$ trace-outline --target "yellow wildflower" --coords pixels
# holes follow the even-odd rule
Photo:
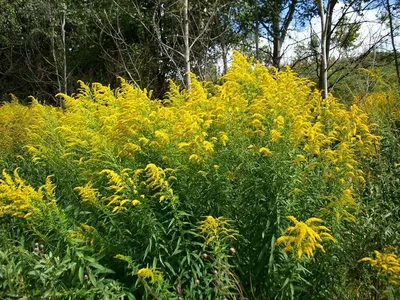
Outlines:
[[[275,120],[274,118],[274,122],[273,120],[275,126],[278,128],[283,128],[283,126],[285,122],[285,120],[283,116],[278,116]]]
[[[232,239],[236,239],[237,231],[233,229],[229,228],[230,220],[222,217],[215,218],[211,216],[206,216],[205,220],[201,221],[198,227],[201,233],[205,240],[205,244],[209,244],[213,242],[221,241],[232,238]]]
[[[141,137],[139,140],[139,142],[143,144],[144,145],[146,145],[150,142],[149,139],[145,138],[146,137]]]
[[[270,156],[272,155],[272,151],[267,147],[262,147],[261,149],[260,147],[259,153],[260,153],[266,156]]]
[[[260,120],[256,119],[252,121],[252,125],[257,128],[262,128],[263,126],[262,122]]]
[[[142,268],[137,271],[137,275],[141,278],[145,279],[149,278],[151,279],[151,283],[160,282],[162,281],[162,274],[161,272],[147,266],[146,268]]]
[[[271,137],[271,141],[274,142],[281,138],[282,138],[282,136],[280,132],[274,129],[273,128],[270,132]]]
[[[393,253],[395,249],[391,247],[386,247],[382,253],[378,251],[374,251],[375,259],[371,257],[365,257],[358,261],[361,262],[369,262],[372,267],[377,270],[378,278],[379,278],[385,281],[389,284],[397,286],[400,286],[400,257]]]
[[[81,198],[83,202],[95,203],[97,199],[99,194],[97,189],[93,188],[91,181],[84,186],[82,187],[77,187],[73,189],[77,191],[78,191]]]
[[[155,134],[155,137],[163,142],[163,143],[168,144],[170,141],[169,135],[166,132],[162,131],[156,130],[154,134]]]
[[[285,242],[286,246],[284,249],[285,252],[297,251],[297,257],[300,259],[303,255],[307,255],[308,259],[312,257],[317,248],[324,252],[325,252],[324,248],[322,243],[326,241],[336,241],[329,233],[330,230],[327,227],[316,224],[324,222],[322,219],[316,218],[311,218],[304,222],[299,222],[293,215],[288,217],[294,224],[294,226],[290,226],[283,232],[282,236],[278,238],[276,244],[277,246]]]
[[[146,182],[150,188],[156,189],[157,188],[163,188],[168,186],[168,182],[165,179],[165,173],[163,169],[151,163],[147,165],[145,169],[147,178]]]
[[[203,142],[203,146],[206,152],[210,152],[210,153],[214,152],[214,146],[211,142],[205,141]]]
[[[201,160],[200,156],[195,154],[191,154],[193,155],[190,155],[189,160],[190,161],[200,162]]]
[[[261,114],[257,113],[255,113],[255,115],[254,113],[252,117],[256,119],[264,119],[264,118]]]
[[[226,146],[227,141],[229,141],[228,135],[224,132],[220,132],[219,135],[220,133],[220,141],[224,147],[225,146]]]
[[[136,200],[132,200],[132,204],[133,206],[137,206],[141,204],[141,202],[140,201],[135,199]]]
[[[137,152],[141,150],[141,147],[135,144],[131,143],[126,143],[123,148],[118,154],[119,157],[123,157],[132,156]]]
[[[295,161],[297,162],[295,163],[299,163],[307,160],[306,159],[304,156],[305,155],[300,155],[302,154],[298,155],[297,154]]]
[[[18,168],[13,171],[14,179],[4,170],[1,172],[4,179],[0,179],[0,216],[5,215],[9,215],[13,217],[28,218],[40,216],[49,209],[55,213],[58,213],[58,209],[56,204],[54,191],[55,187],[51,182],[50,176],[47,177],[44,185],[37,190],[28,184],[18,175]]]
[[[187,147],[188,147],[192,144],[187,142],[186,142],[182,142],[177,144],[179,150],[180,149],[184,148]]]

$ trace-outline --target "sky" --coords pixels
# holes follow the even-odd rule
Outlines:
[[[348,52],[347,55],[354,56],[364,53],[382,37],[389,33],[389,29],[387,25],[380,22],[378,16],[382,8],[377,8],[375,9],[365,11],[364,16],[359,16],[353,11],[348,15],[351,21],[362,21],[358,37],[355,43],[360,46]],[[311,23],[300,29],[295,29],[295,26],[291,26],[287,37],[283,45],[284,54],[281,61],[282,65],[290,65],[297,59],[296,48],[300,45],[307,47],[310,42],[310,33],[313,32],[319,37],[321,32],[321,24],[319,16],[315,16],[311,21]],[[383,42],[379,43],[376,48],[377,51],[392,51],[392,47],[390,39],[388,35]],[[340,1],[334,10],[334,21],[339,19],[341,15],[344,6],[342,1]],[[260,47],[267,45],[269,45],[272,50],[272,44],[270,44],[266,38],[260,38]],[[398,49],[400,49],[400,35],[394,39]],[[332,50],[330,54],[338,58],[339,54],[338,51]],[[217,65],[218,69],[222,71],[222,60]],[[232,61],[232,53],[231,51],[228,61]]]
[[[359,16],[353,10],[348,14],[349,20],[356,22],[363,21],[359,32],[360,35],[355,43],[361,46],[348,53],[348,55],[357,55],[363,53],[375,43],[383,36],[389,33],[389,30],[386,25],[381,23],[378,18],[379,8],[366,11],[363,16]],[[285,51],[282,61],[283,64],[290,64],[296,57],[295,48],[300,44],[305,46],[309,43],[311,30],[319,37],[321,32],[321,24],[319,16],[315,16],[311,21],[311,26],[307,25],[302,31],[296,30],[292,27],[283,47]],[[343,7],[344,7],[343,2],[341,2],[334,8],[334,20],[338,20],[341,16]],[[389,38],[386,38],[386,43],[381,43],[377,49],[382,50],[391,50],[391,44]],[[338,57],[340,52],[333,50],[331,55]],[[396,39],[396,45],[400,42],[399,38]],[[265,44],[268,41],[264,40]]]

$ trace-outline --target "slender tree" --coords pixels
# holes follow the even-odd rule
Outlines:
[[[364,21],[363,16],[367,11],[376,9],[380,4],[376,1],[351,0],[340,2],[337,0],[316,0],[321,26],[319,30],[319,47],[320,45],[319,59],[316,60],[318,65],[318,81],[321,92],[324,99],[327,97],[329,89],[349,74],[360,65],[360,64],[377,45],[386,39],[388,35],[381,35],[375,39],[362,54],[348,54],[349,50],[357,48],[360,45],[355,43],[359,35],[358,31]],[[340,62],[343,58],[347,58],[348,64],[341,64]],[[336,58],[333,58],[331,54],[334,49]],[[331,85],[329,81],[336,76],[336,78]],[[343,71],[342,75],[337,74]]]
[[[189,29],[189,1],[187,0],[183,0],[183,19],[184,27],[183,34],[184,44],[185,76],[185,82],[187,89],[191,89],[191,81],[190,74],[191,70],[190,57],[190,53],[189,34],[190,36]]]
[[[395,64],[396,72],[397,83],[400,88],[400,72],[399,68],[398,55],[396,46],[395,42],[394,31],[393,17],[391,5],[389,0],[386,0],[385,2],[385,6],[387,13],[389,23],[390,35],[391,42],[394,56],[394,60]]]
[[[268,1],[267,12],[267,23],[263,22],[264,27],[272,38],[273,47],[272,56],[272,65],[277,68],[279,68],[281,64],[282,52],[282,47],[287,35],[289,27],[293,20],[299,1],[297,0],[275,0],[271,1]]]
[[[320,77],[319,86],[322,92],[322,97],[323,99],[327,98],[328,94],[328,61],[330,40],[329,37],[331,32],[332,20],[333,9],[337,3],[337,0],[328,1],[327,8],[322,0],[317,0],[318,12],[319,12],[321,27],[321,37],[320,41],[321,49]]]

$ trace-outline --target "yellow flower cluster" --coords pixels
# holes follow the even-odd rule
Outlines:
[[[382,279],[388,283],[388,284],[400,287],[400,257],[392,252],[394,249],[390,247],[385,249],[382,253],[378,251],[374,251],[375,259],[371,257],[366,257],[361,259],[360,262],[369,262],[372,267],[377,270],[378,277]]]
[[[146,268],[142,268],[137,271],[137,275],[141,278],[145,279],[150,278],[151,283],[160,282],[162,281],[162,272],[159,271],[152,268],[150,268],[147,266]]]
[[[10,103],[2,103],[0,109],[0,153],[5,156],[9,155],[24,154],[23,147],[29,145],[36,138],[44,139],[46,137],[43,134],[47,125],[52,126],[54,125],[53,121],[59,116],[55,108],[47,107],[39,104],[36,100],[32,98],[32,104],[29,106],[20,105],[14,97],[14,101]]]
[[[170,186],[169,181],[177,178],[173,176],[167,177],[167,173],[171,173],[175,171],[170,168],[163,169],[158,167],[154,164],[148,164],[145,169],[140,169],[135,172],[137,174],[144,172],[147,178],[145,183],[149,189],[154,190],[158,191],[152,196],[158,198],[160,202],[164,201],[166,199],[172,200],[172,201],[176,200],[176,196],[174,196],[173,190]]]
[[[112,212],[120,212],[127,211],[129,206],[137,206],[141,203],[137,198],[142,197],[139,193],[137,187],[137,180],[135,176],[133,177],[128,174],[132,171],[129,169],[123,169],[119,174],[114,171],[107,169],[100,171],[100,174],[106,174],[109,180],[107,189],[112,191],[111,195],[107,197],[103,197],[102,200],[108,204],[105,206],[112,208]]]
[[[4,179],[0,179],[0,215],[9,215],[17,217],[21,217],[26,218],[35,213],[39,213],[34,203],[35,202],[43,201],[43,196],[41,192],[36,190],[22,180],[18,174],[18,168],[14,172],[14,179],[4,170],[2,171],[2,175]]]
[[[320,168],[327,170],[324,175],[327,182],[343,186],[336,192],[337,197],[346,189],[353,189],[358,184],[363,184],[365,180],[360,164],[360,159],[374,154],[378,146],[378,138],[372,134],[367,115],[355,105],[349,109],[332,98],[322,101],[318,91],[312,91],[312,83],[304,79],[297,78],[291,70],[272,73],[265,67],[248,60],[245,56],[235,53],[233,64],[221,86],[202,83],[193,77],[191,92],[182,91],[171,81],[167,99],[160,101],[151,101],[146,90],[142,91],[121,79],[121,87],[114,91],[97,83],[90,87],[81,82],[79,92],[73,97],[61,94],[64,99],[65,110],[50,109],[34,101],[31,107],[27,108],[14,104],[6,105],[0,112],[1,116],[9,114],[29,115],[33,120],[20,125],[19,132],[27,132],[25,136],[16,139],[22,142],[36,163],[61,163],[66,160],[84,173],[94,164],[118,157],[122,159],[141,159],[150,155],[145,162],[164,166],[194,165],[203,166],[228,148],[240,155],[240,151],[253,151],[265,160],[280,156],[285,149],[293,149],[292,164],[299,164],[298,155],[304,157],[303,162],[310,162],[302,177],[306,181],[308,172]],[[0,143],[15,144],[8,138]]]
[[[222,217],[215,218],[211,216],[207,216],[203,221],[200,221],[198,228],[201,234],[205,240],[205,244],[216,243],[229,239],[236,239],[237,231],[229,227],[230,220]]]
[[[76,187],[74,190],[78,191],[81,198],[83,202],[87,202],[92,204],[96,204],[99,194],[98,190],[95,188],[93,188],[92,183],[88,182],[85,186],[81,187]]]
[[[391,89],[387,89],[388,85],[384,81],[379,74],[374,73],[368,70],[363,70],[371,74],[373,78],[377,80],[378,86],[384,87],[385,92],[380,91],[372,93],[366,95],[358,96],[354,98],[354,102],[361,108],[371,116],[378,118],[385,122],[391,120],[400,121],[400,106],[398,100],[397,102],[396,88]]]
[[[265,67],[236,52],[231,68],[219,85],[202,82],[192,75],[192,90],[183,92],[172,81],[165,100],[150,100],[151,94],[122,80],[120,87],[115,90],[97,83],[89,86],[82,82],[77,93],[72,96],[60,94],[63,99],[63,109],[41,105],[35,99],[28,108],[13,102],[0,107],[0,136],[0,161],[9,155],[19,153],[21,157],[57,170],[73,170],[79,175],[80,185],[74,189],[87,204],[107,209],[115,213],[123,213],[144,203],[145,199],[156,199],[161,203],[178,199],[179,190],[174,187],[185,185],[174,180],[208,180],[208,174],[214,174],[222,184],[232,184],[241,180],[237,164],[249,160],[253,166],[267,167],[277,174],[274,188],[286,197],[296,199],[295,207],[305,192],[310,191],[309,200],[301,204],[322,213],[325,220],[356,221],[358,190],[366,182],[364,159],[374,156],[379,148],[379,139],[373,132],[373,127],[366,112],[373,99],[360,101],[347,108],[332,97],[323,100],[311,81],[299,78],[290,70],[271,72]],[[288,243],[286,250],[296,250],[299,256],[312,256],[316,248],[322,248],[322,242],[332,238],[322,226],[313,225],[319,220],[312,218],[303,223],[293,218],[294,225],[279,241]],[[1,183],[2,214],[27,216],[41,196],[40,192],[25,184],[20,184],[7,177]],[[228,219],[208,217],[201,222],[199,228],[208,244],[224,237],[235,237],[234,232],[227,227]],[[106,189],[101,189],[100,182],[107,177],[108,181]],[[264,173],[248,172],[255,176],[264,176]],[[385,107],[383,97],[375,95]],[[284,215],[294,214],[289,211]]]
[[[286,244],[284,251],[286,252],[297,251],[297,257],[300,259],[303,255],[307,255],[308,259],[314,256],[316,249],[320,249],[321,251],[325,252],[324,248],[322,244],[324,242],[330,241],[334,242],[335,240],[329,232],[330,230],[326,226],[318,225],[324,221],[318,218],[310,218],[304,222],[301,222],[292,216],[287,217],[294,223],[294,226],[290,226],[284,231],[282,236],[277,239],[276,244],[277,246],[283,243]]]
[[[47,176],[45,184],[36,190],[21,178],[18,173],[18,169],[15,169],[13,173],[13,179],[4,169],[2,172],[3,179],[0,179],[0,216],[7,215],[14,217],[24,218],[26,219],[39,218],[43,215],[54,212],[58,214],[58,209],[56,203],[54,192],[54,187],[51,182],[50,177]]]
[[[91,181],[84,186],[76,187],[75,190],[78,191],[82,201],[98,207],[102,205],[102,202],[106,203],[106,207],[111,208],[113,213],[126,212],[130,206],[138,206],[145,197],[145,193],[151,191],[151,198],[156,198],[161,202],[167,199],[173,201],[177,199],[169,182],[177,178],[171,175],[175,170],[169,168],[163,169],[153,164],[149,164],[144,168],[135,169],[134,171],[128,168],[123,169],[118,173],[109,169],[105,169],[98,173],[101,175],[103,174],[108,177],[108,185],[107,190],[112,191],[109,196],[101,196],[98,189],[94,188]],[[145,186],[147,190],[142,190],[143,193],[139,193],[141,185]],[[144,181],[140,181],[141,174],[145,177]]]

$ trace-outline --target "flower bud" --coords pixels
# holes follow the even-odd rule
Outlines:
[[[84,275],[84,280],[88,280],[89,278],[87,274]]]
[[[205,253],[204,252],[201,256],[203,260],[206,260],[208,257],[209,256]]]
[[[232,253],[230,254],[236,254],[236,249],[232,247],[228,250]]]
[[[200,282],[197,278],[195,281],[195,284],[196,286],[200,284]]]
[[[39,248],[35,247],[34,250],[34,252],[39,252]]]
[[[212,272],[215,277],[218,273],[218,271],[214,269],[213,268]]]

